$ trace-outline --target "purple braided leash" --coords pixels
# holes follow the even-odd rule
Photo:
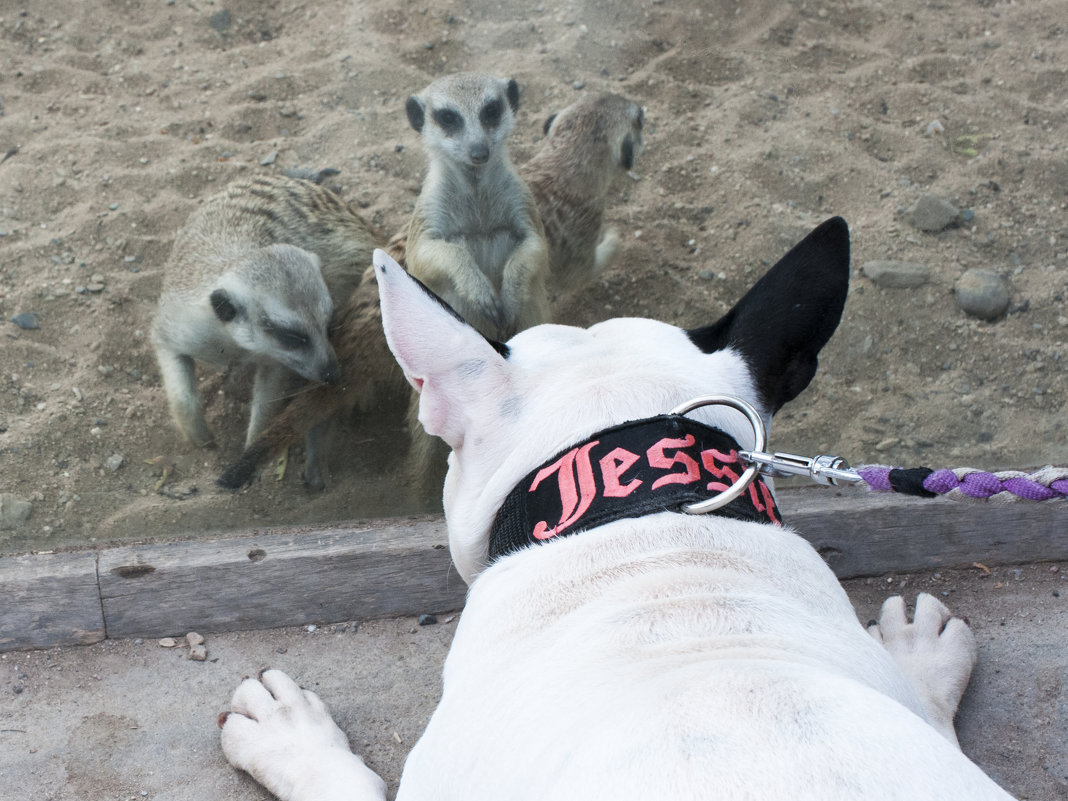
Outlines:
[[[1068,498],[1068,467],[1049,466],[1030,474],[1017,471],[1006,471],[995,473],[966,468],[931,470],[927,468],[902,469],[879,465],[868,465],[855,470],[872,491],[890,491],[927,497],[942,495],[959,498],[986,499],[998,496],[1000,500],[1013,501],[1019,500],[1040,501]]]

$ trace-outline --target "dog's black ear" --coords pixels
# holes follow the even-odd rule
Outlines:
[[[513,114],[518,110],[519,104],[519,90],[518,83],[513,79],[509,79],[507,83],[506,92],[507,98]]]
[[[551,127],[558,114],[554,113],[547,117],[543,125],[543,134],[548,135]]]
[[[634,143],[631,135],[627,134],[622,141],[620,151],[620,163],[623,169],[630,171],[633,167],[634,161]]]
[[[425,121],[425,117],[424,106],[415,95],[408,97],[405,107],[406,111],[411,127],[417,132],[421,132]]]
[[[819,352],[837,328],[847,296],[850,255],[848,226],[842,218],[836,217],[821,224],[771,268],[725,316],[713,325],[689,331],[690,340],[707,354],[729,346],[741,353],[752,373],[762,400],[768,411],[775,412],[805,389],[816,372]]]
[[[209,299],[216,317],[223,322],[229,322],[239,315],[240,308],[234,301],[228,292],[222,289],[216,289],[211,294]]]

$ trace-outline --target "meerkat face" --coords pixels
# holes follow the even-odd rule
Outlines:
[[[551,116],[544,123],[543,130],[550,142],[574,144],[575,138],[586,139],[591,143],[603,145],[602,155],[624,171],[632,170],[636,158],[643,148],[644,108],[622,96],[611,94],[601,94],[578,102]],[[589,152],[587,147],[582,152]]]
[[[514,127],[514,116],[520,102],[517,81],[475,73],[461,73],[440,78],[418,94],[409,97],[405,107],[412,128],[421,133],[428,149],[453,163],[477,169],[492,161],[501,151],[502,144]]]
[[[312,253],[290,245],[273,245],[259,250],[240,268],[225,274],[209,299],[214,315],[226,328],[231,338],[254,360],[274,360],[309,380],[326,383],[336,383],[341,379],[337,359],[327,336],[333,305],[321,273],[319,258]]]

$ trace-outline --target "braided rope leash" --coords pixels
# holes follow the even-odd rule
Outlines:
[[[904,469],[878,465],[866,465],[855,470],[872,491],[888,491],[924,497],[935,497],[941,495],[954,499],[984,499],[996,503],[1009,503],[1021,501],[1042,501],[1056,499],[1068,499],[1068,466],[1047,466],[1033,473],[1014,471],[987,472],[971,468],[960,468],[933,470],[925,467]]]

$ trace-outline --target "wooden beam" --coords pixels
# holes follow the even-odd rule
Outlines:
[[[981,501],[918,498],[846,488],[804,487],[780,491],[780,507],[785,521],[812,543],[840,579],[963,566],[979,562],[987,566],[1068,559],[1068,502],[1055,500],[1041,503],[1022,502],[999,505]]]
[[[65,645],[90,644],[105,639],[105,631],[98,590],[96,570],[97,555],[92,552],[8,557],[0,560],[0,651]]]
[[[165,544],[120,547],[85,553],[0,558],[0,650],[97,641],[105,636],[159,636],[308,624],[447,611],[462,607],[467,589],[449,563],[444,523],[440,518],[419,518],[323,528],[291,528],[252,532],[219,540],[194,540]],[[989,566],[1068,559],[1068,502],[1004,504],[917,499],[845,488],[804,487],[780,490],[780,508],[787,523],[812,542],[840,578],[966,566],[978,561]]]
[[[144,636],[179,635],[195,629],[202,632],[236,630],[447,611],[462,607],[467,587],[451,567],[443,521],[439,518],[365,526],[264,533],[212,541],[192,541],[111,549],[101,553],[99,574],[101,599],[109,636]]]

